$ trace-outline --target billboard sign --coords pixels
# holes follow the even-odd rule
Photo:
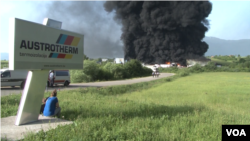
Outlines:
[[[118,64],[124,64],[124,58],[115,58],[115,63]]]
[[[52,27],[59,29],[61,29],[62,25],[62,22],[47,18],[45,18],[43,22],[43,26],[44,25]]]
[[[12,70],[20,69],[33,70],[37,70],[50,69],[48,70],[57,69],[83,69],[83,59],[84,39],[84,35],[77,33],[60,29],[58,29],[40,24],[27,21],[15,18],[10,19],[10,23],[9,52],[10,53],[9,58],[9,69]]]

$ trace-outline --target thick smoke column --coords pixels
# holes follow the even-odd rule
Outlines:
[[[208,49],[208,45],[202,41],[208,28],[209,24],[208,20],[206,19],[212,10],[212,4],[207,1],[132,1],[107,1],[104,5],[106,11],[109,12],[116,11],[115,19],[121,22],[123,26],[121,38],[124,43],[125,59],[137,59],[145,63],[164,63],[167,61],[171,61],[180,63],[185,66],[187,58],[195,58],[203,56]]]
[[[84,35],[84,54],[91,58],[112,58],[125,56],[122,49],[122,43],[120,39],[117,39],[117,34],[120,34],[120,28],[105,11],[103,7],[104,2],[94,1],[51,1],[46,7],[45,13],[41,19],[46,17],[60,21],[62,21],[62,29],[63,29],[79,33]]]

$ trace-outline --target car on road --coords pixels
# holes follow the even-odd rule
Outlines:
[[[18,86],[22,88],[24,88],[25,82],[26,82],[26,78],[28,73],[28,70],[13,70],[5,69],[1,69],[1,87],[5,86],[9,86],[13,87]]]
[[[70,80],[70,75],[69,70],[54,70],[54,77],[55,75],[54,85],[62,85],[67,86],[69,85],[71,81]],[[48,76],[47,86],[51,86],[49,84],[49,78]]]

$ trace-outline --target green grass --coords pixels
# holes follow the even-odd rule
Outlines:
[[[9,65],[8,61],[5,61],[1,60],[1,69],[4,68],[8,68]]]
[[[3,117],[12,116],[17,114],[18,107],[20,102],[21,96],[21,94],[17,95],[15,95],[5,96],[1,97],[1,118]]]
[[[221,140],[221,124],[250,124],[249,104],[250,100],[249,96],[250,92],[250,73],[224,73],[206,73],[194,74],[184,77],[173,76],[175,77],[139,84],[135,84],[128,86],[118,86],[103,88],[91,88],[66,91],[62,91],[58,92],[59,103],[62,109],[61,115],[65,119],[74,121],[73,125],[60,126],[47,132],[40,131],[39,133],[29,135],[23,140],[118,140],[162,140],[177,141],[181,140],[190,141],[196,140],[205,141],[212,141]],[[1,98],[1,104],[2,108],[1,113],[1,117],[15,115],[18,106],[16,101],[20,100],[21,95],[13,95],[11,96],[5,96]],[[46,92],[45,96],[50,95]],[[6,109],[10,109],[9,113]]]

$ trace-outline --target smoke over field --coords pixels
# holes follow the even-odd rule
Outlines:
[[[186,63],[186,59],[193,58],[197,58],[203,56],[208,49],[208,44],[202,41],[209,27],[209,23],[206,18],[210,13],[212,9],[212,4],[208,1],[108,1],[104,3],[104,7],[107,12],[115,11],[115,15],[114,19],[118,22],[122,24],[122,32],[121,38],[124,44],[125,59],[137,59],[145,63],[164,63],[168,61],[175,62],[185,65]]]

